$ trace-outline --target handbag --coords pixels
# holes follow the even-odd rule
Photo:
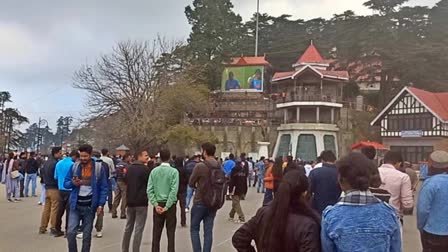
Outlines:
[[[20,175],[19,171],[17,170],[15,170],[10,173],[12,174],[10,174],[12,179],[18,178]]]

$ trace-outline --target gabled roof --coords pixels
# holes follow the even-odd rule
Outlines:
[[[270,65],[269,62],[267,62],[264,56],[262,57],[243,57],[233,58],[231,63],[227,64],[230,66],[266,66]]]
[[[296,63],[296,64],[313,63],[325,63],[323,58],[315,46],[311,43],[311,45],[307,48],[303,54]]]
[[[404,87],[387,105],[377,116],[374,120],[370,123],[372,126],[376,124],[380,118],[382,118],[404,93],[406,92],[412,95],[416,99],[429,111],[436,117],[440,120],[446,123],[448,122],[448,92],[439,93],[435,93],[412,87]]]
[[[275,82],[288,79],[293,79],[298,76],[302,73],[307,69],[311,70],[312,71],[321,76],[321,78],[335,79],[340,80],[349,80],[349,77],[348,72],[344,71],[335,71],[323,70],[313,67],[309,65],[307,65],[300,68],[295,71],[289,72],[279,72],[275,73],[272,79],[272,82]]]

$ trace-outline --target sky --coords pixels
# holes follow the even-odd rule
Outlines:
[[[158,34],[170,39],[186,40],[191,29],[184,14],[184,9],[192,0],[82,0],[71,1],[49,0],[30,1],[20,0],[0,0],[0,91],[10,91],[14,103],[7,105],[18,109],[33,122],[37,122],[40,117],[46,119],[53,128],[58,117],[62,115],[81,119],[88,111],[85,105],[85,93],[72,87],[72,75],[81,65],[94,63],[99,55],[109,53],[116,42],[128,40],[153,40]],[[317,17],[329,18],[334,14],[340,14],[349,9],[363,15],[372,14],[370,10],[362,6],[363,0],[260,0],[260,12],[276,16],[289,13],[295,19],[309,19]],[[256,0],[233,0],[234,11],[242,16],[246,22],[256,11]],[[425,5],[432,6],[439,0],[411,0],[408,5]]]

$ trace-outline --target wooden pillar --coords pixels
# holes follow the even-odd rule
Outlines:
[[[296,123],[300,123],[300,107],[297,107],[296,110]]]
[[[335,109],[333,108],[331,108],[331,123],[334,124],[335,122]]]
[[[320,123],[320,107],[316,107],[316,123]]]

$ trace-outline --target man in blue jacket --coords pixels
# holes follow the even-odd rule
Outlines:
[[[428,177],[423,184],[419,196],[417,208],[417,225],[421,235],[421,240],[423,247],[423,251],[447,251],[448,245],[448,205],[446,201],[448,198],[448,153],[444,151],[435,151],[430,155]]]
[[[64,187],[72,190],[70,197],[70,211],[67,237],[68,241],[68,248],[69,252],[77,252],[77,244],[76,239],[77,231],[80,221],[82,221],[83,233],[83,237],[82,252],[89,252],[91,244],[91,235],[93,227],[93,223],[95,216],[95,212],[99,216],[104,215],[104,206],[106,202],[108,193],[108,179],[105,165],[101,162],[95,162],[92,158],[92,145],[83,145],[79,147],[80,161],[74,164],[72,168],[68,172],[65,178]]]

